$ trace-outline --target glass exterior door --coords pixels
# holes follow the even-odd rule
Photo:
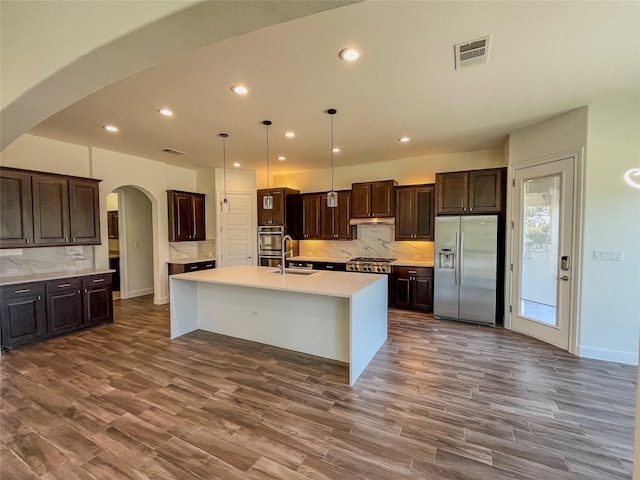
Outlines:
[[[565,349],[569,348],[571,281],[573,214],[573,157],[516,170],[514,174],[515,185],[513,219],[513,263],[511,308],[512,312],[511,325],[513,330],[532,336]]]

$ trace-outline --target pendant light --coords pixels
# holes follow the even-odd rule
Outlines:
[[[229,212],[229,206],[227,198],[226,181],[226,139],[229,135],[225,133],[221,133],[218,135],[222,138],[223,148],[223,183],[224,193],[223,200],[221,203],[221,212]]]
[[[332,108],[326,111],[330,115],[331,121],[331,191],[327,195],[327,207],[334,208],[338,206],[338,194],[334,190],[334,136],[333,117],[337,112],[337,110]]]
[[[269,126],[273,123],[269,120],[265,120],[262,122],[266,127],[266,158],[267,180],[267,189],[271,188],[270,187],[270,183],[269,160]],[[268,194],[263,197],[263,209],[268,210],[273,210],[273,197],[270,191]]]

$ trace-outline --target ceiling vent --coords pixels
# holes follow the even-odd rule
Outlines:
[[[483,37],[462,43],[454,45],[455,57],[455,67],[456,69],[482,63],[487,63],[488,60],[491,34]]]
[[[185,155],[186,153],[184,152],[169,148],[166,148],[162,149],[162,153],[163,152],[171,154],[177,156]]]

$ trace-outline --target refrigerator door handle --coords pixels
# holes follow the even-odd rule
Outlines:
[[[453,257],[454,266],[453,264],[454,276],[454,283],[457,287],[458,285],[458,269],[459,257],[458,253],[454,253],[454,255],[457,255]],[[455,232],[455,238],[456,252],[459,252],[459,232]]]
[[[463,270],[464,250],[463,252],[464,246],[464,233],[463,231],[460,235],[459,256],[458,255],[459,263],[458,261],[459,270],[460,282],[460,286],[462,286],[463,282]]]

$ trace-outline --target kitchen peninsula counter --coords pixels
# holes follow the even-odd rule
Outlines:
[[[387,276],[344,272],[316,271],[311,275],[273,273],[274,267],[234,266],[170,276],[171,337],[174,338],[199,329],[245,339],[349,363],[349,384],[353,385],[387,337]]]

